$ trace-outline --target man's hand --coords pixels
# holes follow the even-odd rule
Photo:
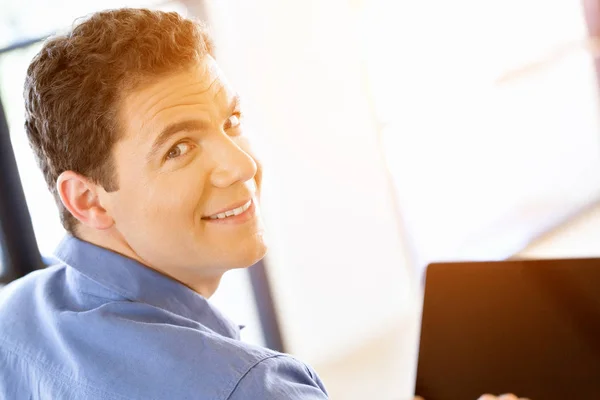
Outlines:
[[[512,394],[506,394],[498,396],[496,396],[489,394],[484,394],[477,400],[530,400],[525,398],[520,398]],[[420,396],[416,396],[413,400],[426,400],[421,397]]]

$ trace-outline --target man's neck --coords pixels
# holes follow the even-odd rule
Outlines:
[[[114,228],[100,231],[87,228],[82,226],[78,226],[75,235],[78,239],[88,242],[134,260],[145,266],[181,283],[206,298],[211,297],[218,288],[223,273],[210,276],[205,276],[201,277],[195,274],[186,274],[181,272],[176,274],[164,270],[158,266],[154,266],[139,256],[118,230]]]

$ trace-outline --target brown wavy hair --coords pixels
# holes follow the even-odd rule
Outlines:
[[[213,45],[204,24],[184,18],[177,13],[128,8],[98,12],[79,22],[66,34],[50,38],[32,61],[27,72],[24,89],[25,107],[25,130],[49,189],[55,197],[65,229],[74,235],[77,221],[62,204],[56,186],[57,177],[66,170],[72,170],[85,176],[108,191],[118,190],[118,182],[112,156],[112,147],[124,135],[117,117],[120,100],[129,92],[166,74],[173,73],[192,66],[208,54],[213,55]]]

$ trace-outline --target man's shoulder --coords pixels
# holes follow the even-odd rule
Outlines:
[[[69,268],[59,265],[35,272],[0,289],[0,358],[8,357],[21,366],[19,379],[25,383],[28,373],[34,381],[43,375],[43,382],[69,382],[68,386],[75,394],[93,398],[93,393],[103,393],[99,398],[118,398],[122,396],[134,398],[197,398],[228,399],[234,393],[252,389],[252,382],[276,380],[315,381],[315,376],[308,367],[289,356],[221,335],[198,322],[150,305],[121,298],[92,297],[100,294],[98,287],[92,296],[78,291],[91,285],[70,285],[73,280],[85,279]]]
[[[232,400],[240,400],[250,398],[259,398],[265,400],[290,399],[297,400],[322,400],[327,399],[327,392],[320,378],[312,368],[298,359],[286,354],[274,354],[253,365],[238,383],[227,399]]]
[[[36,307],[38,302],[46,297],[46,293],[55,294],[57,292],[50,287],[64,272],[65,265],[56,265],[35,271],[0,288],[0,325],[9,323],[13,325],[16,319],[20,319],[24,313],[28,313],[33,312]],[[0,332],[6,332],[6,330],[0,330]]]
[[[280,354],[271,350],[246,343],[237,339],[224,336],[212,330],[201,323],[144,303],[124,301],[113,301],[80,317],[83,323],[79,327],[96,326],[104,332],[114,332],[110,339],[103,336],[96,337],[98,346],[126,349],[130,358],[137,359],[141,362],[146,359],[155,357],[163,360],[163,365],[158,366],[159,370],[168,367],[168,370],[184,370],[193,366],[197,368],[201,366],[211,369],[224,376],[244,373],[248,366],[256,364],[262,360]],[[121,358],[122,352],[114,355]],[[146,364],[150,369],[154,366]]]
[[[146,304],[122,301],[108,303],[99,308],[79,316],[81,324],[73,325],[67,339],[72,349],[71,359],[85,372],[89,384],[102,385],[110,381],[112,390],[138,398],[155,398],[159,399],[178,398],[198,398],[225,399],[247,372],[255,365],[277,354],[272,351],[223,336],[193,321]],[[89,357],[90,353],[96,354],[94,358]]]
[[[32,272],[23,277],[19,278],[0,288],[0,306],[4,302],[11,299],[16,295],[20,294],[26,291],[30,292],[35,289],[35,287],[48,282],[53,277],[60,273],[67,267],[63,264],[60,263],[41,269]]]
[[[64,264],[60,263],[35,271],[0,288],[0,339],[6,339],[7,335],[16,336],[21,336],[20,328],[35,334],[31,328],[33,324],[38,325],[49,322],[59,316],[61,311],[70,310],[79,310],[83,308],[82,294],[78,291],[82,277],[78,276],[77,272]]]
[[[147,304],[117,298],[95,297],[100,289],[94,288],[95,295],[80,292],[91,285],[71,285],[73,280],[87,279],[68,267],[57,265],[30,274],[0,289],[0,358],[10,358],[29,371],[32,378],[43,375],[49,383],[67,379],[73,388],[80,387],[92,388],[99,393],[115,393],[115,399],[120,394],[137,398],[224,398],[252,366],[274,355],[272,351],[223,336],[197,322]],[[8,370],[1,374],[9,380]],[[26,381],[27,375],[17,378]]]
[[[77,311],[85,311],[80,303],[79,294],[75,294],[68,282],[74,278],[69,276],[68,267],[63,264],[58,264],[39,270],[35,271],[0,288],[0,349],[16,354],[23,359],[29,358],[39,360],[47,365],[54,363],[53,359],[61,354],[61,347],[59,343],[63,331],[67,331],[71,328],[64,322]]]

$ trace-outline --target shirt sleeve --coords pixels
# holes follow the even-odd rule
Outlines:
[[[242,378],[227,400],[279,400],[283,399],[290,400],[321,400],[328,399],[327,393],[320,379],[312,369],[303,363],[287,355],[278,355],[261,361],[252,367]]]

